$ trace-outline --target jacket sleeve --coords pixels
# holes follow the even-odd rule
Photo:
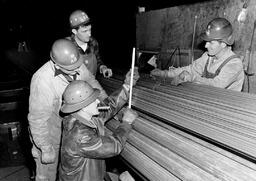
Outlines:
[[[113,135],[103,136],[99,135],[97,130],[86,126],[84,129],[80,129],[78,133],[76,135],[75,143],[71,143],[76,145],[70,149],[74,149],[75,150],[70,150],[74,156],[80,156],[90,158],[97,158],[102,159],[114,156],[119,154],[122,150],[126,142],[127,138],[128,135],[131,129],[131,125],[130,125],[126,123],[121,123],[115,131],[114,129]]]
[[[99,95],[100,100],[103,100],[107,98],[108,96],[107,94],[100,84],[96,79],[94,75],[90,72],[84,64],[83,64],[80,69],[81,69],[82,74],[83,74],[81,78],[83,80],[90,84],[93,88],[96,88],[100,90],[100,97]]]
[[[104,64],[100,55],[99,50],[99,46],[98,42],[95,38],[91,38],[91,44],[93,48],[93,50],[97,60],[97,69],[99,69],[101,65],[105,65]]]
[[[33,76],[31,82],[30,88],[29,107],[29,111],[28,118],[30,129],[34,143],[40,148],[43,146],[47,146],[51,144],[49,138],[48,121],[51,117],[52,112],[53,114],[54,108],[54,97],[53,92],[50,87],[47,83],[46,81],[40,80],[40,77]]]
[[[128,95],[129,88],[124,84],[122,87],[115,91],[100,104],[102,104],[110,107],[111,108],[107,111],[101,113],[100,116],[102,118],[103,122],[105,122],[107,121],[118,113],[123,107],[127,102],[128,101],[129,93]]]
[[[201,57],[192,62],[192,64],[190,64],[190,65],[178,68],[176,68],[173,70],[169,70],[167,75],[169,76],[167,77],[174,77],[178,76],[181,72],[186,71],[190,73],[192,75],[202,75],[202,72],[203,74],[205,64],[208,58],[208,57],[207,53],[204,53]]]

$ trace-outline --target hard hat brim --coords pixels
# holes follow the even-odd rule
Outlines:
[[[204,32],[204,34],[203,32],[200,36],[201,39],[207,42],[214,41],[214,40],[218,41],[218,40],[223,42],[229,45],[232,45],[234,42],[234,36],[230,35],[230,37],[228,38],[215,38],[208,35]]]
[[[92,24],[92,22],[89,18],[87,21],[81,22],[75,25],[70,25],[72,29],[77,28],[80,26],[88,26]]]
[[[201,39],[205,41],[208,41],[219,40],[215,38],[208,36],[205,32],[200,35]]]
[[[87,106],[96,100],[100,94],[100,90],[94,88],[94,90],[92,94],[86,99],[79,103],[74,104],[70,104],[64,103],[62,107],[61,106],[61,111],[64,113],[71,113],[79,110]]]

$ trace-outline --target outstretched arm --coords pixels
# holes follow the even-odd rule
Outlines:
[[[116,129],[112,130],[114,134],[110,135],[101,135],[97,129],[86,125],[77,121],[75,127],[79,129],[70,129],[71,133],[64,134],[68,136],[63,138],[63,149],[70,154],[81,157],[94,158],[99,158],[101,159],[111,157],[119,154],[122,150],[126,142],[128,135],[131,130],[131,125],[139,115],[136,112],[130,109],[126,109],[124,113],[122,124],[121,122]],[[101,121],[99,120],[94,120],[94,122]],[[97,117],[92,119],[98,119]]]
[[[101,103],[104,105],[110,106],[110,109],[107,111],[102,113],[101,116],[102,117],[104,122],[105,122],[115,115],[127,102],[129,97],[130,86],[131,74],[131,69],[126,75],[126,77],[123,86],[119,89],[114,92],[106,99]],[[133,77],[133,86],[135,85],[139,78],[139,74],[137,69],[135,69]]]

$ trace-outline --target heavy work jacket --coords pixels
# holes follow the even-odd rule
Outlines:
[[[127,138],[129,132],[131,128],[130,124],[125,123],[121,123],[117,129],[113,133],[113,135],[106,135],[104,131],[104,125],[107,120],[117,113],[120,109],[125,103],[128,96],[124,95],[124,89],[118,94],[113,94],[103,102],[111,107],[109,111],[102,113],[97,117],[93,117],[91,120],[87,120],[75,113],[67,117],[63,121],[63,131],[61,151],[61,162],[59,170],[60,181],[103,181],[105,173],[105,163],[104,159],[110,157],[114,156],[119,154],[123,148]]]
[[[85,51],[79,46],[75,40],[74,35],[73,35],[67,39],[70,39],[76,45],[79,50],[81,56],[83,57],[84,63],[92,74],[95,76],[96,76],[96,74],[101,65],[105,65],[104,64],[99,53],[99,46],[97,40],[92,37],[91,36],[89,43],[88,41],[88,46],[86,50]]]
[[[56,74],[56,70],[53,61],[48,61],[34,74],[32,78],[30,87],[29,106],[29,110],[28,119],[33,142],[37,148],[41,148],[43,146],[56,145],[57,148],[60,143],[61,139],[61,123],[62,119],[59,115],[59,111],[61,106],[62,100],[62,96],[65,89],[69,82],[62,74]],[[100,89],[101,93],[100,96],[103,100],[108,96],[99,83],[95,78],[88,70],[84,64],[79,69],[79,75],[77,75],[77,80],[83,80],[89,83],[94,88]]]
[[[230,57],[235,55],[235,53],[230,49],[232,48],[228,48],[222,55],[215,59],[211,57],[209,57],[207,52],[205,53],[191,64],[187,66],[179,68],[177,68],[168,72],[168,77],[174,77],[178,75],[183,71],[187,71],[192,75],[192,79],[191,81],[195,83],[213,86],[237,91],[241,91],[243,85],[244,79],[244,74],[242,62],[240,58],[238,56],[234,57],[230,60],[220,69],[219,68],[222,64],[226,60]],[[211,77],[205,76],[205,69],[208,73],[216,75]],[[215,74],[217,70],[218,74]]]

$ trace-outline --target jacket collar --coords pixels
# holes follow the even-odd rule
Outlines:
[[[76,45],[78,49],[81,54],[89,54],[91,51],[91,45],[92,47],[91,43],[92,39],[91,37],[89,41],[87,44],[87,49],[84,51],[80,46],[80,44],[79,46],[75,39],[75,35],[73,33],[71,36],[71,41]]]
[[[97,125],[94,123],[93,118],[90,120],[84,118],[78,114],[76,113],[78,112],[74,113],[73,112],[72,116],[87,126],[94,128],[97,128]]]
[[[65,74],[61,69],[57,69],[54,65],[54,72],[55,70],[54,77],[55,77],[59,75],[61,75]]]

